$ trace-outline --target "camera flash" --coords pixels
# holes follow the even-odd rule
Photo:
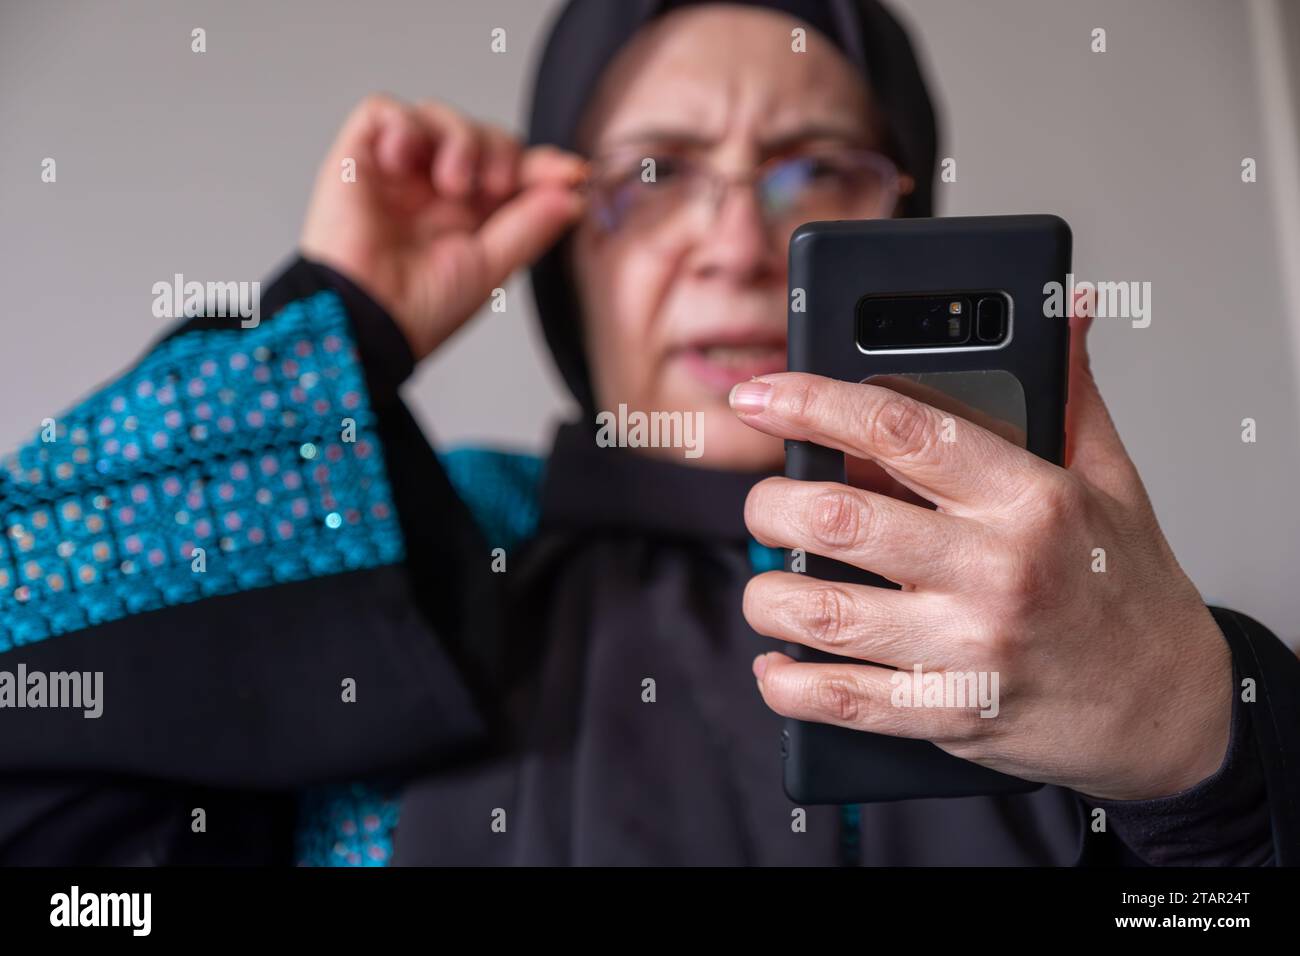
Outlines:
[[[949,309],[950,314],[956,315],[962,313],[962,304],[960,300],[950,302]]]

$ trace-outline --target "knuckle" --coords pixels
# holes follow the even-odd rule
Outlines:
[[[865,505],[848,492],[843,490],[821,492],[812,502],[809,524],[812,532],[820,543],[840,548],[849,548],[858,543],[865,532],[868,522]]]
[[[998,652],[1003,646],[1008,628],[1000,612],[986,607],[980,607],[960,616],[963,623],[959,649],[962,660],[984,660],[997,659]]]
[[[1034,492],[1033,511],[1037,524],[1054,529],[1060,529],[1075,521],[1081,512],[1084,496],[1077,480],[1067,472],[1054,479],[1038,484]]]
[[[903,458],[915,458],[923,456],[934,447],[936,431],[928,413],[919,403],[901,396],[887,398],[873,415],[869,423],[869,436],[874,446],[894,457]]]
[[[997,728],[993,726],[998,720],[982,717],[977,708],[955,708],[946,713],[941,728],[933,739],[945,743],[945,749],[964,759],[973,759],[984,755],[987,740],[993,735]]]
[[[832,586],[818,586],[808,597],[804,613],[804,623],[810,636],[823,645],[838,646],[847,641],[851,615],[847,603],[847,598],[839,588]]]
[[[997,561],[1002,586],[1017,611],[1041,610],[1058,605],[1071,580],[1063,553],[1069,546],[1065,543],[1076,539],[1088,503],[1079,481],[1067,475],[1061,478],[1037,483],[1031,493],[1022,499],[1008,539],[1010,546]]]
[[[809,688],[809,704],[815,713],[819,713],[839,722],[856,723],[864,711],[856,683],[848,679],[836,676],[823,678],[813,681]]]
[[[1029,599],[1038,593],[1047,583],[1043,565],[1031,551],[1018,550],[1011,557],[1008,563],[1005,578],[1005,590],[1015,599]]]
[[[981,648],[985,659],[994,662],[1006,662],[1011,660],[1018,654],[1020,643],[1017,637],[1018,630],[1010,621],[1004,622],[995,620],[988,625],[981,642]]]
[[[1057,594],[1063,582],[1052,561],[1039,549],[1020,549],[1013,553],[1007,562],[1004,580],[1004,590],[1011,604],[1001,626],[990,636],[991,646],[1002,651],[1009,651],[1015,644],[1016,624],[1037,612],[1050,609],[1058,603]]]

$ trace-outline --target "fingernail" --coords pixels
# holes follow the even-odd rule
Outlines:
[[[760,686],[767,667],[766,654],[756,656],[752,666],[753,673],[757,680]]]
[[[765,409],[769,403],[772,387],[769,383],[758,380],[740,383],[733,387],[729,397],[730,406],[737,412],[756,413]]]

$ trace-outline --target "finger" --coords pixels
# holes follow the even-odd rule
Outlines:
[[[920,664],[929,670],[947,666],[957,654],[948,635],[954,632],[952,613],[931,595],[821,580],[794,573],[773,570],[750,579],[744,592],[743,612],[750,625],[758,633],[842,656],[904,668]]]
[[[930,589],[956,591],[978,579],[978,555],[992,552],[991,533],[979,523],[838,483],[803,481],[773,476],[758,483],[750,491],[745,503],[745,521],[753,536],[769,547],[798,548],[874,572],[895,582]]]
[[[433,163],[433,178],[435,186],[441,194],[454,199],[467,199],[476,189],[478,155],[482,144],[477,130],[470,123],[453,121],[443,128],[442,134]]]
[[[515,270],[538,259],[580,215],[585,205],[583,196],[571,189],[549,185],[530,188],[505,203],[488,217],[478,234],[484,252],[489,288],[498,286]]]
[[[521,155],[519,186],[524,188],[545,183],[575,186],[585,181],[589,170],[589,163],[579,155],[547,145],[529,147]]]
[[[1074,459],[1077,428],[1077,415],[1081,402],[1082,376],[1091,376],[1091,364],[1086,340],[1092,324],[1091,309],[1080,303],[1072,308],[1069,318],[1069,342],[1065,461],[1068,468]]]
[[[959,400],[945,391],[902,375],[881,375],[870,378],[871,384],[887,387],[939,409],[951,413],[989,430],[1022,449],[1027,445],[1027,434],[1013,423],[988,414]],[[887,473],[874,461],[848,455],[845,462],[847,484],[927,507],[933,505]]]
[[[337,145],[354,145],[368,141],[379,128],[384,121],[400,116],[404,111],[404,104],[388,94],[375,93],[366,96],[352,109],[344,123],[337,139]]]
[[[414,178],[430,186],[427,171],[434,153],[435,141],[426,126],[408,109],[399,109],[381,121],[374,137],[371,151],[380,172],[386,177]]]
[[[1070,318],[1069,386],[1066,420],[1066,466],[1093,486],[1122,501],[1130,501],[1145,495],[1135,467],[1125,448],[1102,397],[1092,372],[1087,339],[1093,320],[1091,309],[1075,309]]]
[[[990,431],[1010,442],[1024,448],[1028,442],[1025,431],[1013,423],[989,414],[962,401],[947,392],[920,381],[916,381],[905,376],[892,374],[871,377],[870,384],[886,387],[943,411],[949,412]]]
[[[930,739],[935,742],[967,738],[978,726],[978,711],[971,708],[894,706],[894,688],[913,677],[907,672],[860,664],[827,664],[800,662],[778,652],[769,652],[754,659],[754,672],[765,703],[778,714],[795,719],[831,724],[857,730],[899,737]]]
[[[479,180],[483,192],[490,201],[501,201],[517,189],[522,148],[516,137],[497,127],[484,125],[483,130],[483,149],[480,163],[482,171]]]
[[[392,97],[382,94],[373,94],[362,100],[346,120],[327,165],[331,175],[337,176],[339,158],[353,158],[360,169],[375,167],[386,177],[420,172],[420,167],[432,155],[433,139],[427,126],[407,105]]]
[[[902,484],[895,478],[887,473],[874,461],[846,454],[845,461],[845,483],[852,487],[861,489],[884,495],[929,509],[933,508],[933,504]]]
[[[437,142],[432,164],[432,180],[438,192],[452,199],[467,199],[475,189],[479,172],[478,163],[483,140],[481,128],[459,112],[438,101],[421,101],[415,108],[434,130]]]
[[[853,455],[872,459],[900,482],[953,514],[975,514],[991,510],[1014,509],[1025,495],[1065,479],[1063,472],[1031,453],[970,422],[946,414],[891,389],[868,384],[845,382],[803,373],[777,373],[737,385],[731,392],[731,405],[744,422],[767,434],[809,441]]]
[[[903,375],[878,375],[871,378],[871,385],[879,385],[955,415],[988,430],[1023,449],[1029,442],[1023,428],[966,404],[948,393]],[[844,461],[845,483],[926,507],[933,507],[930,503],[892,476],[872,460],[847,454]]]

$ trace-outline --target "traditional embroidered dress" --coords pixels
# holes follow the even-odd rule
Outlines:
[[[1265,862],[1295,852],[1285,762],[1299,725],[1283,719],[1300,682],[1287,649],[1248,617],[1216,609],[1239,671],[1259,680],[1259,703],[1236,706],[1232,749],[1221,773],[1188,793],[1159,801],[1108,805],[1108,832],[1093,833],[1084,818],[1094,804],[1058,787],[1018,796],[807,809],[803,832],[780,785],[779,718],[763,705],[748,670],[751,657],[769,644],[743,622],[740,595],[748,576],[779,561],[745,533],[741,504],[756,475],[712,471],[595,446],[589,425],[563,426],[548,459],[469,449],[434,455],[396,393],[412,359],[392,320],[348,280],[300,260],[270,288],[259,329],[212,328],[219,320],[196,319],[155,347],[138,365],[59,417],[56,442],[33,441],[6,458],[0,492],[5,538],[0,560],[0,667],[103,672],[103,716],[88,721],[79,710],[0,711],[0,860],[11,862],[559,863],[872,864],[900,863]],[[207,831],[192,832],[193,809],[205,809]],[[494,549],[504,549],[506,571],[493,572]],[[356,441],[339,439],[348,419]]]

